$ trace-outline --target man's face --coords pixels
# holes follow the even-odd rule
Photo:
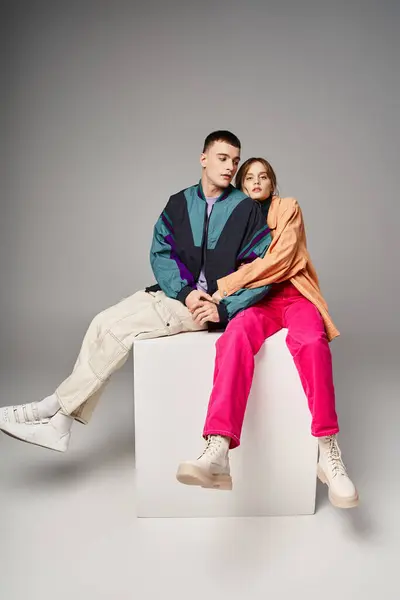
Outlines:
[[[223,189],[228,187],[237,171],[240,160],[240,150],[226,142],[221,141],[217,141],[204,153],[202,153],[200,160],[201,164],[204,169],[204,173],[210,184]]]

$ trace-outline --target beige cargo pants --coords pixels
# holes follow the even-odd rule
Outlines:
[[[92,321],[85,335],[80,352],[72,372],[68,378],[63,381],[56,391],[62,410],[84,424],[88,423],[105,384],[112,374],[125,363],[135,340],[173,335],[184,332],[197,331],[207,328],[195,323],[188,309],[179,301],[169,298],[162,291],[154,292],[140,291],[100,313]]]

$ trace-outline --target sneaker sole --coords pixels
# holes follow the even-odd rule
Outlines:
[[[8,436],[12,438],[29,444],[38,446],[44,448],[63,453],[64,451],[65,453],[68,448],[68,443],[66,447],[62,448],[57,448],[53,446],[42,444],[38,442],[33,441],[25,439],[14,434],[4,429],[1,429],[2,432]]]
[[[198,486],[209,489],[227,490],[228,491],[232,490],[232,479],[230,475],[216,475],[208,476],[199,468],[192,465],[181,465],[178,469],[176,477],[179,482],[185,485]]]
[[[347,509],[350,508],[356,508],[359,504],[359,497],[357,493],[354,497],[344,499],[336,496],[331,491],[328,479],[325,474],[322,468],[318,464],[317,470],[317,474],[318,478],[322,483],[327,485],[329,490],[328,494],[331,504],[337,508]]]

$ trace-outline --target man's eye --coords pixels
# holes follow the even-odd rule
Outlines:
[[[220,157],[220,159],[222,162],[226,160],[226,157]]]

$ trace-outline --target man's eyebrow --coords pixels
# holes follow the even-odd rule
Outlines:
[[[224,153],[217,153],[217,156],[225,157],[229,158],[230,156],[228,154]],[[232,160],[240,160],[240,158],[241,157],[237,156]]]

